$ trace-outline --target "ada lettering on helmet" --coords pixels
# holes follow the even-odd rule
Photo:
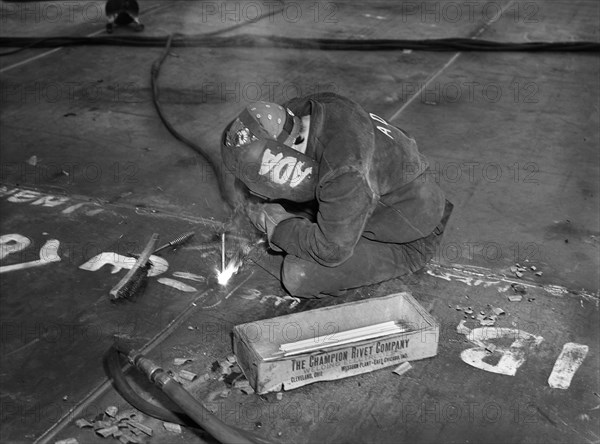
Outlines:
[[[306,202],[314,199],[318,180],[317,173],[319,167],[317,161],[277,141],[269,139],[259,139],[240,146],[222,143],[221,150],[223,161],[227,168],[239,179],[244,183],[253,194],[268,199],[283,199],[298,202]]]
[[[312,167],[304,168],[304,162],[300,161],[292,156],[286,156],[282,153],[274,154],[267,147],[263,154],[259,174],[264,176],[269,175],[269,179],[276,184],[283,184],[289,182],[289,186],[293,188],[297,186],[308,176],[312,173]]]

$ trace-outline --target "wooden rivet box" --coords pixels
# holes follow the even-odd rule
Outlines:
[[[234,350],[239,364],[256,392],[262,394],[273,391],[288,390],[319,381],[334,380],[368,372],[410,361],[431,357],[437,354],[439,326],[433,317],[408,293],[404,292],[381,297],[363,300],[234,326]],[[390,328],[390,324],[397,324],[396,328]]]

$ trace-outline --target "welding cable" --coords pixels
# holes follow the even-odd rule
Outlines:
[[[162,47],[172,38],[171,47],[203,47],[207,48],[224,47],[277,48],[353,51],[389,51],[402,50],[437,51],[535,52],[600,52],[600,43],[591,41],[527,42],[504,42],[467,38],[424,39],[420,40],[388,39],[337,39],[315,38],[294,38],[279,36],[261,36],[242,34],[234,36],[202,35],[179,35],[174,39],[173,35],[156,37],[135,35],[127,36],[49,37],[41,39],[37,37],[0,37],[0,47],[54,48],[63,46],[104,45]]]
[[[224,172],[221,168],[221,160],[220,153],[216,155],[200,146],[176,131],[164,115],[159,99],[158,79],[160,74],[160,69],[171,48],[174,36],[180,36],[185,42],[185,35],[177,33],[168,35],[166,42],[159,41],[165,48],[159,58],[153,63],[151,71],[151,83],[153,102],[160,119],[171,134],[178,140],[185,144],[192,149],[206,160],[218,179],[219,190],[223,200],[235,209],[235,200],[232,180],[227,181],[224,177]],[[202,35],[206,38],[215,38],[219,35],[253,23],[256,23],[275,14],[281,13],[284,9],[273,9],[249,21],[208,33]]]
[[[266,444],[270,442],[250,432],[241,430],[224,423],[198,401],[166,372],[129,346],[119,341],[115,341],[105,356],[106,370],[117,391],[127,402],[140,411],[159,420],[178,424],[196,429],[201,428],[221,443],[260,444]],[[147,401],[135,392],[123,374],[120,357],[121,354],[127,356],[137,369],[142,369],[155,385],[161,389],[171,400],[183,410],[170,410]]]
[[[571,42],[542,42],[508,43],[462,38],[433,39],[429,40],[403,40],[381,39],[366,40],[358,39],[333,39],[291,38],[276,36],[255,36],[244,34],[235,36],[223,37],[211,33],[207,35],[194,35],[172,34],[166,37],[126,36],[52,37],[43,39],[28,37],[0,37],[0,47],[47,48],[81,45],[103,45],[164,47],[162,54],[152,65],[151,74],[151,83],[154,106],[163,124],[174,137],[191,148],[206,160],[218,179],[219,191],[225,202],[235,211],[242,199],[233,179],[227,175],[227,171],[223,168],[219,154],[206,149],[177,132],[164,115],[159,98],[158,81],[161,66],[172,47],[242,47],[263,48],[268,47],[302,49],[370,51],[383,50],[460,51],[525,51],[538,52],[543,51],[600,52],[600,43],[583,41]],[[15,54],[14,50],[0,55]]]
[[[170,410],[156,405],[147,401],[139,395],[131,386],[125,377],[122,371],[120,356],[121,351],[115,343],[105,355],[105,360],[106,370],[110,379],[112,380],[115,388],[120,395],[130,404],[140,411],[160,420],[175,423],[189,427],[193,427],[197,428],[198,426],[193,420],[182,411]],[[123,354],[127,354],[124,350]]]
[[[81,40],[61,38],[50,38],[42,42],[37,40],[29,45],[53,44],[60,46],[77,42],[90,42],[96,44],[124,44],[149,46],[164,45],[164,49],[158,59],[154,61],[151,70],[151,86],[153,103],[159,117],[169,132],[177,139],[192,149],[206,160],[218,179],[219,190],[223,199],[235,212],[239,202],[243,201],[232,177],[228,177],[223,167],[219,153],[208,150],[179,133],[166,118],[160,103],[158,81],[162,65],[173,46],[184,47],[237,47],[241,46],[262,47],[271,45],[277,47],[328,50],[383,50],[404,49],[445,50],[480,50],[483,41],[468,39],[449,39],[414,41],[400,40],[355,40],[333,39],[295,39],[280,37],[262,37],[243,35],[229,37],[207,36],[188,36],[180,34],[171,34],[165,39],[161,37],[131,36],[127,37],[82,37]],[[580,51],[598,49],[600,45],[588,42],[505,44],[494,42],[487,42],[488,46],[497,50],[504,48],[526,48],[518,45],[527,45],[528,50],[560,50]],[[5,43],[6,38],[0,38],[0,47]]]
[[[26,44],[11,51],[0,53],[0,57],[3,56],[7,56],[15,54],[28,49],[33,48],[44,40],[46,40],[45,38],[41,38],[36,40],[35,40],[28,44]]]
[[[236,206],[236,193],[232,178],[226,179],[225,172],[221,161],[220,150],[214,152],[204,148],[181,134],[175,129],[165,116],[160,103],[158,81],[160,74],[160,70],[170,50],[175,34],[170,34],[167,40],[163,51],[157,60],[154,61],[151,68],[151,87],[153,103],[159,117],[169,132],[177,139],[192,149],[198,154],[204,158],[211,168],[217,179],[220,194],[224,201],[234,210]]]
[[[220,177],[219,173],[219,163],[216,157],[211,156],[209,152],[189,139],[184,136],[176,130],[166,118],[162,110],[159,98],[158,78],[159,78],[161,67],[170,50],[174,36],[172,33],[166,41],[165,47],[159,58],[152,63],[151,74],[151,83],[153,103],[160,119],[171,134],[177,139],[204,157],[218,177]]]

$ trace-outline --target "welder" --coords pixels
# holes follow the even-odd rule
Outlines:
[[[260,102],[250,104],[225,129],[221,148],[224,164],[260,201],[244,205],[246,214],[254,226],[266,235],[271,249],[285,253],[281,274],[282,284],[291,295],[310,298],[325,295],[341,295],[347,290],[381,282],[410,274],[424,267],[434,255],[453,207],[428,170],[428,160],[419,152],[415,140],[407,133],[349,99],[334,93],[320,93],[291,100],[283,104]]]

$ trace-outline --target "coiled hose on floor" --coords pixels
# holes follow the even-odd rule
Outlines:
[[[195,428],[200,427],[221,443],[253,444],[266,444],[270,443],[263,438],[228,425],[219,419],[198,401],[173,378],[164,370],[130,346],[120,341],[115,341],[105,356],[106,369],[118,393],[135,408],[148,415],[161,420]],[[169,410],[149,402],[136,393],[123,374],[120,355],[126,356],[129,362],[148,377],[151,382],[165,393],[169,399],[178,405],[183,410]]]

